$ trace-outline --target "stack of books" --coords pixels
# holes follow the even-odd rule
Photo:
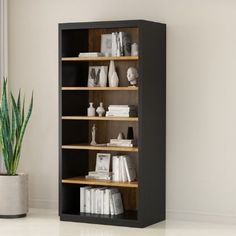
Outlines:
[[[135,140],[131,139],[133,140],[129,139],[110,139],[110,143],[107,144],[107,146],[116,146],[127,147],[131,147],[135,146],[136,142],[135,144]]]
[[[134,165],[130,157],[126,155],[122,155],[124,156],[113,156],[112,159],[112,174],[113,172],[112,179],[114,181],[125,182],[129,181],[130,182],[136,179],[136,173]]]
[[[124,212],[122,199],[119,190],[116,188],[108,188],[104,187],[98,188],[92,188],[91,186],[87,186],[85,187],[80,187],[80,212],[83,213],[99,214],[112,215],[118,215],[123,213]]]
[[[106,112],[106,116],[109,117],[109,116],[122,117],[132,117],[136,116],[137,112],[136,111],[136,107],[133,105],[111,105],[108,107],[108,111]]]
[[[112,56],[130,56],[131,54],[131,39],[129,33],[125,32],[113,32],[112,35]]]
[[[100,57],[104,56],[103,53],[97,52],[82,52],[80,53],[79,53],[78,57]]]

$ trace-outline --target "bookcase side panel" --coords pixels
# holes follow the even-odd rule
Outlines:
[[[165,135],[166,125],[165,121],[166,105],[166,28],[164,24],[153,23],[149,22],[143,22],[140,28],[140,73],[139,112],[139,132],[140,136],[139,149],[139,164],[139,198],[139,220],[145,225],[149,225],[165,219]]]

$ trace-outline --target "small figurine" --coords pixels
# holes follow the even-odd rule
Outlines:
[[[91,145],[96,145],[96,140],[95,142],[96,134],[96,128],[95,124],[93,124],[92,129],[92,140],[90,144]]]
[[[104,103],[100,102],[100,106],[96,109],[97,114],[98,112],[99,117],[102,117],[105,112],[105,109],[103,108],[103,104]]]
[[[129,67],[127,71],[127,78],[131,86],[136,86],[137,82],[137,79],[139,75],[138,74],[137,69],[133,67]]]

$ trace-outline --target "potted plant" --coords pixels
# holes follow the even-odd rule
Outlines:
[[[7,91],[7,79],[4,79],[3,82],[1,98],[0,109],[0,147],[2,155],[1,156],[3,160],[4,166],[6,171],[0,174],[0,217],[7,218],[14,218],[26,216],[28,209],[28,176],[25,174],[21,174],[17,173],[17,170],[21,155],[21,151],[22,143],[26,128],[30,117],[32,112],[33,104],[33,93],[32,95],[28,110],[25,115],[25,97],[22,104],[21,94],[20,90],[16,100],[11,92],[9,97]]]

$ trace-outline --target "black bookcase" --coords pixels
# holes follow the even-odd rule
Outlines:
[[[130,20],[126,21],[92,22],[86,23],[65,23],[59,24],[59,210],[60,220],[69,221],[140,227],[144,227],[165,219],[165,162],[166,118],[166,28],[165,24],[141,20]],[[129,154],[137,164],[138,180],[133,182],[89,181],[84,178],[88,171],[94,169],[96,152],[108,152],[114,154],[120,153]],[[122,196],[125,210],[124,214],[116,216],[80,213],[80,187],[85,185],[102,186],[114,186],[120,189]],[[78,58],[78,52],[100,51],[101,34],[109,33],[118,31],[130,32],[132,42],[139,43],[139,56],[91,58]],[[114,59],[120,80],[120,87],[87,87],[88,69],[90,65],[109,65],[110,60]],[[91,100],[97,105],[102,101],[106,107],[111,104],[135,104],[138,108],[138,116],[125,118],[93,117],[86,117],[87,108]],[[138,142],[137,147],[128,148],[116,147],[104,147],[90,146],[91,132],[91,126],[95,123],[98,128],[97,137],[99,142],[108,142],[110,138],[115,137],[120,130],[126,133],[128,127],[132,126]],[[126,77],[126,70],[130,65],[139,69],[138,87],[129,87]]]

